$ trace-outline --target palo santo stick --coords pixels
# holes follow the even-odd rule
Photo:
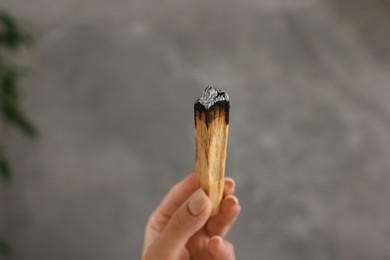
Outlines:
[[[195,117],[196,139],[196,149],[195,172],[198,178],[199,185],[210,198],[212,205],[212,209],[211,216],[218,213],[223,194],[227,143],[228,138],[229,118],[229,112],[230,104],[228,94],[212,86],[208,86],[200,98],[196,100],[194,107]]]

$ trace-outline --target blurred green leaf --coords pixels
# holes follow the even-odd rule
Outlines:
[[[25,117],[20,108],[18,102],[12,99],[10,99],[4,98],[2,101],[0,98],[0,108],[3,115],[5,119],[9,120],[8,121],[16,126],[26,134],[30,137],[34,138],[37,134],[37,132],[35,128],[29,120]]]
[[[12,176],[11,167],[7,159],[1,150],[0,151],[0,178],[4,181],[10,181],[10,180]]]
[[[26,134],[31,138],[34,138],[38,136],[38,133],[36,129],[33,124],[32,124],[30,120],[23,116],[22,116],[18,118],[17,119],[17,126]]]
[[[0,159],[0,176],[3,181],[10,181],[12,174],[11,176],[11,171],[9,163],[6,160]]]
[[[12,253],[12,249],[10,245],[0,238],[0,256],[10,256]]]
[[[19,94],[16,86],[18,77],[18,72],[14,69],[7,68],[3,68],[1,64],[0,65],[0,96],[5,96],[11,98],[15,98],[15,99],[19,97]]]
[[[22,76],[22,71],[18,68],[13,67],[8,61],[4,59],[5,53],[1,51],[14,51],[23,45],[26,45],[32,43],[33,39],[30,35],[22,30],[11,16],[0,10],[0,113],[5,121],[14,125],[30,137],[35,137],[37,133],[36,129],[30,121],[25,115],[21,108],[19,97],[18,79]],[[12,176],[12,168],[3,151],[1,146],[0,148],[0,180],[6,181],[10,181]],[[3,257],[10,256],[13,250],[9,244],[0,238],[0,260]]]
[[[8,49],[16,49],[22,45],[25,44],[30,44],[33,40],[31,36],[21,30],[15,21],[11,16],[6,13],[2,12],[0,12],[0,45]]]
[[[19,102],[19,92],[17,86],[18,77],[20,76],[20,72],[16,69],[9,66],[4,66],[4,61],[2,64],[0,61],[0,108],[1,112],[6,120],[17,127],[26,134],[30,137],[36,137],[37,133],[36,129],[23,113],[20,107]]]

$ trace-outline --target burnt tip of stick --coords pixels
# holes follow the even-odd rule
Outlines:
[[[229,102],[229,98],[228,94],[224,91],[218,89],[214,86],[207,86],[204,91],[201,97],[198,98],[195,103],[199,103],[199,104],[203,105],[206,110],[210,109],[215,103],[223,101]]]
[[[195,125],[196,123],[196,116],[202,118],[202,114],[204,114],[205,121],[208,128],[210,123],[215,117],[216,115],[220,116],[224,116],[227,124],[229,124],[229,112],[230,106],[229,97],[226,92],[216,88],[215,86],[207,86],[204,91],[201,97],[196,100],[194,105],[195,117]]]

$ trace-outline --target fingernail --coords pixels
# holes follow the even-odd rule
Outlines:
[[[199,215],[206,206],[210,203],[208,198],[207,196],[202,189],[198,189],[192,196],[189,201],[188,206],[188,208],[190,212],[193,216],[195,216]]]
[[[238,198],[232,195],[229,195],[225,197],[225,200],[229,200],[231,204],[232,203],[234,205],[238,205],[239,203],[239,202]]]
[[[219,236],[213,236],[210,240],[216,241],[217,243],[221,244],[223,242],[221,237]]]
[[[232,178],[228,177],[224,179],[226,180],[225,181],[228,183],[230,183],[231,187],[231,188],[234,192],[235,189],[235,185],[236,186],[235,182]]]

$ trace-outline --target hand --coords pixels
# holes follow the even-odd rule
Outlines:
[[[151,215],[147,224],[145,232],[145,238],[143,252],[143,260],[190,260],[234,260],[235,256],[233,246],[231,243],[223,239],[233,225],[239,214],[241,209],[237,199],[234,195],[234,181],[229,178],[225,178],[224,194],[219,213],[213,217],[209,218],[211,210],[211,203],[209,199],[202,190],[197,188],[196,174],[192,173],[173,187],[165,197],[157,208]]]

